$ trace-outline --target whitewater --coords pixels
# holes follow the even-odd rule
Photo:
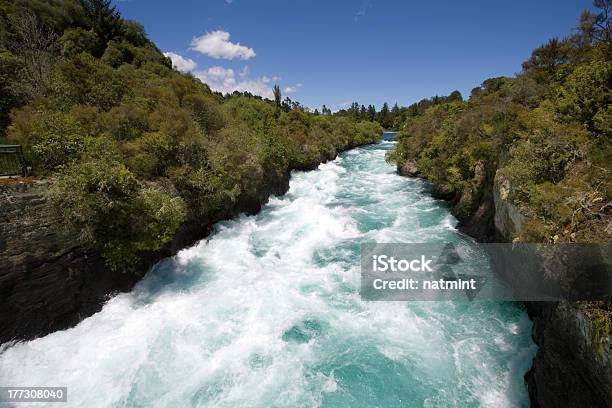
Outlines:
[[[68,402],[48,406],[77,407],[522,407],[530,405],[523,378],[537,349],[530,337],[531,324],[524,310],[512,302],[369,302],[360,300],[359,248],[362,242],[450,242],[457,246],[475,244],[458,230],[446,203],[431,198],[427,182],[400,177],[384,158],[394,142],[384,142],[341,153],[338,158],[310,172],[293,172],[289,191],[283,197],[273,197],[259,214],[218,223],[212,236],[156,265],[132,291],[112,297],[102,309],[73,328],[27,342],[4,345],[0,351],[0,384],[7,386],[68,386]]]

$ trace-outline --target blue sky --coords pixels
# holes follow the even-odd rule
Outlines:
[[[567,36],[575,26],[580,11],[590,6],[590,1],[548,0],[480,1],[404,1],[358,0],[321,1],[259,0],[116,0],[122,16],[141,22],[152,40],[165,52],[172,52],[173,60],[184,70],[189,70],[219,90],[245,89],[269,97],[273,83],[278,83],[286,95],[313,109],[325,104],[335,110],[353,101],[380,106],[385,101],[406,106],[425,97],[447,94],[457,88],[466,97],[471,89],[489,77],[516,74],[532,49],[554,36]]]

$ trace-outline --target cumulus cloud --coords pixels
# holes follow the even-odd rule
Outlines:
[[[289,94],[297,92],[300,87],[302,87],[302,83],[298,83],[294,85],[290,85],[284,88],[283,91],[285,94]]]
[[[182,56],[173,52],[165,52],[163,56],[169,57],[172,61],[173,66],[178,70],[184,72],[189,72],[195,70],[197,66],[196,62],[191,59]]]
[[[267,77],[263,77],[254,79],[241,79],[237,80],[234,70],[230,68],[226,68],[219,66],[214,66],[204,70],[195,71],[194,75],[204,82],[208,84],[212,90],[224,93],[231,93],[235,91],[247,92],[264,97],[264,98],[273,99],[273,92]]]
[[[212,58],[219,59],[238,59],[247,60],[256,56],[255,51],[251,48],[242,45],[238,43],[232,43],[230,40],[230,33],[221,30],[217,30],[192,39],[191,45],[191,49],[199,52]]]
[[[245,65],[241,71],[239,75],[243,78],[249,75],[250,71],[249,67]]]

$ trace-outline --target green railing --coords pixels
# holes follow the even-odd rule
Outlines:
[[[0,145],[0,176],[19,175],[26,176],[26,164],[21,145]]]

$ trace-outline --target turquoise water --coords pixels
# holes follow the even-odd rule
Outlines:
[[[454,230],[455,222],[445,203],[430,198],[425,182],[398,177],[383,156],[394,144],[386,142],[346,152],[334,161],[320,166],[315,172],[294,172],[288,194],[271,200],[260,214],[218,224],[214,235],[156,266],[132,292],[111,298],[102,311],[73,328],[7,348],[0,355],[0,385],[68,386],[68,406],[73,407],[509,407],[529,405],[523,378],[536,349],[530,338],[531,325],[524,311],[512,303],[458,302],[361,302],[359,295],[359,243],[364,242],[452,242],[457,245],[471,245],[473,241]]]
[[[383,131],[382,139],[385,141],[391,141],[395,140],[396,137],[399,132],[393,131],[385,131],[384,133]]]

